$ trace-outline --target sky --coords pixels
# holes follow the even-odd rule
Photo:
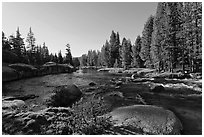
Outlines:
[[[142,34],[142,32],[145,23],[150,15],[154,15],[156,11],[157,3],[149,2],[133,2],[129,3],[121,2],[99,2],[92,3],[88,2],[85,3],[81,2],[36,2],[2,2],[2,30],[7,37],[12,34],[16,35],[15,34],[18,26],[22,37],[26,39],[30,26],[33,32],[36,39],[36,44],[42,45],[44,41],[45,43],[51,53],[58,53],[60,49],[64,55],[65,51],[67,42],[70,44],[72,56],[74,57],[78,57],[88,52],[88,50],[100,50],[106,40],[109,40],[112,30],[119,32],[120,36],[120,40],[122,41],[123,37],[130,39],[133,44],[137,36]],[[25,41],[25,45],[27,44]]]

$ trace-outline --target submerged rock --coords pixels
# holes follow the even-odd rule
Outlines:
[[[153,78],[136,78],[138,79],[134,79],[131,81],[137,83],[138,82],[142,82],[153,81],[155,79]]]
[[[160,107],[148,105],[133,105],[135,106],[131,106],[121,107],[116,109],[109,113],[108,116],[111,116],[111,119],[114,124],[114,126],[121,127],[128,127],[128,126],[136,128],[134,129],[136,130],[140,129],[146,134],[175,134],[173,135],[179,134],[182,129],[182,125],[180,121],[175,115],[174,113],[169,110],[166,110]]]
[[[5,100],[9,101],[10,99],[10,101],[15,100],[23,100],[24,101],[30,99],[34,99],[35,98],[40,96],[38,96],[33,94],[30,94],[21,96],[13,97],[7,97],[2,99]]]
[[[95,86],[97,84],[93,82],[91,82],[90,81],[89,86]]]
[[[133,74],[132,73],[131,79],[133,80],[137,78],[138,78],[138,77],[137,73]]]
[[[14,109],[25,105],[25,102],[22,100],[14,100],[10,101],[4,100],[2,102],[2,109]]]
[[[122,85],[124,83],[121,81],[116,81],[115,85],[118,86]]]
[[[160,93],[165,91],[165,89],[162,85],[159,85],[152,87],[150,91],[154,93]]]
[[[61,107],[66,107],[70,106],[81,98],[82,94],[82,93],[78,87],[76,85],[72,84],[73,85],[70,85],[58,87],[55,89],[53,94],[51,94],[51,95],[47,100],[47,104],[48,106]]]

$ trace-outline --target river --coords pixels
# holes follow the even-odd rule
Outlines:
[[[3,89],[2,96],[3,94],[3,98],[10,96],[17,96],[34,94],[34,95],[38,96],[37,98],[25,101],[32,111],[35,111],[46,108],[46,105],[43,103],[46,99],[57,86],[67,85],[72,84],[76,84],[80,88],[88,87],[89,82],[94,82],[99,85],[107,84],[112,78],[118,79],[122,77],[129,77],[129,75],[119,74],[112,74],[105,72],[98,72],[94,70],[82,70],[84,71],[80,71],[70,74],[65,74],[49,75],[45,76],[26,79],[5,83],[2,85]],[[172,110],[181,121],[183,125],[183,130],[182,134],[189,135],[189,134],[198,135],[202,134],[202,94],[197,94],[191,93],[183,95],[179,94],[155,94],[149,93],[147,85],[152,83],[145,82],[137,83],[130,82],[122,85],[119,91],[122,92],[125,98],[130,100],[129,102],[130,104],[127,103],[124,105],[131,105],[135,103],[131,100],[135,95],[136,97],[136,93],[141,95],[147,104],[157,105]],[[176,80],[172,83],[180,83],[180,80],[176,81]],[[125,104],[123,103],[121,106]]]

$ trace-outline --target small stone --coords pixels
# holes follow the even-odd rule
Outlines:
[[[97,84],[93,82],[91,82],[90,81],[89,86],[95,86]]]
[[[115,85],[118,86],[122,85],[124,83],[121,81],[117,81]]]
[[[119,89],[120,87],[121,86],[116,86],[115,89]]]
[[[152,88],[151,87],[151,92],[158,93],[164,92],[165,90],[165,88],[161,85],[157,86],[156,86]]]

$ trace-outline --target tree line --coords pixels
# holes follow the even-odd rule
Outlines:
[[[61,51],[61,50],[56,54],[49,53],[48,47],[46,46],[45,42],[41,45],[36,44],[36,39],[33,32],[31,28],[30,28],[25,41],[27,43],[25,46],[24,39],[22,37],[18,27],[15,35],[11,35],[7,38],[2,30],[2,52],[3,62],[10,63],[23,63],[30,64],[35,66],[39,66],[51,61],[56,63],[65,64],[70,64],[74,66],[78,65],[79,67],[78,61],[79,63],[78,59],[74,58],[72,58],[72,56],[69,43],[66,46],[66,56],[63,57]]]
[[[173,72],[174,69],[188,70],[192,72],[196,72],[201,71],[202,63],[202,2],[160,2],[157,6],[156,14],[149,17],[144,25],[144,28],[142,32],[142,36],[138,35],[134,43],[131,43],[130,39],[123,38],[120,44],[120,39],[119,32],[115,33],[116,32],[112,31],[110,39],[105,42],[100,51],[90,50],[87,54],[83,54],[80,58],[81,66],[95,66],[118,67],[122,67],[126,69],[132,67],[137,67],[154,68],[160,71],[168,71]]]

